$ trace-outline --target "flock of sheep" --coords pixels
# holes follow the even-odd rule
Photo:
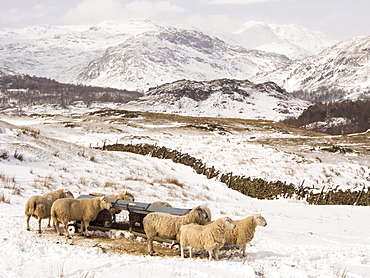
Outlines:
[[[238,247],[241,251],[241,256],[245,256],[246,245],[252,240],[257,226],[266,226],[267,222],[261,215],[257,214],[241,220],[234,221],[228,217],[223,217],[211,222],[211,212],[207,206],[197,206],[191,210],[188,214],[180,216],[161,212],[153,212],[146,215],[143,220],[144,231],[147,237],[148,251],[150,255],[154,255],[153,242],[155,237],[179,241],[181,257],[184,258],[184,249],[189,246],[189,257],[192,257],[193,249],[198,250],[207,250],[209,255],[209,260],[219,260],[219,250],[222,248]],[[69,221],[81,221],[82,234],[87,236],[89,223],[95,219],[100,211],[107,209],[111,211],[113,219],[120,210],[113,209],[109,198],[134,201],[133,195],[127,192],[115,195],[89,194],[97,197],[90,199],[75,199],[72,193],[66,189],[61,189],[43,195],[32,196],[27,201],[25,207],[27,230],[30,230],[29,222],[31,215],[38,220],[38,232],[41,233],[41,219],[48,219],[48,227],[50,227],[50,221],[52,217],[58,235],[62,235],[59,224],[62,223],[64,227],[64,233],[69,237],[68,226]],[[170,206],[167,202],[155,202],[159,205]]]

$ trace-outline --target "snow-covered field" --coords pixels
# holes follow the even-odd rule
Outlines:
[[[204,176],[195,174],[191,168],[165,160],[128,153],[116,152],[105,152],[90,148],[105,143],[129,143],[148,142],[179,150],[200,158],[210,166],[226,171],[273,180],[282,180],[298,184],[303,183],[317,188],[339,186],[346,188],[369,186],[370,161],[368,153],[364,150],[369,149],[368,143],[355,144],[350,137],[343,138],[315,135],[296,134],[291,130],[272,129],[268,122],[256,124],[238,121],[225,121],[226,132],[209,131],[202,129],[189,127],[189,122],[180,117],[173,121],[164,116],[156,119],[144,116],[128,119],[123,117],[45,116],[20,117],[0,115],[0,230],[1,252],[0,277],[269,277],[370,277],[370,208],[353,206],[314,206],[294,199],[266,200],[256,200],[229,189],[217,180],[209,180]],[[31,231],[26,231],[24,204],[29,196],[48,192],[60,188],[68,188],[77,196],[91,192],[115,193],[126,189],[133,193],[138,201],[149,202],[160,200],[166,201],[177,207],[189,208],[202,204],[209,206],[215,219],[225,215],[237,220],[260,212],[268,222],[267,227],[257,227],[255,237],[247,252],[247,257],[242,259],[237,255],[210,262],[206,259],[185,259],[143,255],[137,256],[101,251],[91,239],[82,240],[83,244],[77,244],[58,236],[50,236],[51,229],[40,235],[36,232],[37,220],[31,219]],[[318,146],[327,146],[339,142],[347,142],[356,152],[348,155],[324,152]]]

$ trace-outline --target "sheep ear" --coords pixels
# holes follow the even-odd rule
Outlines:
[[[127,190],[126,190],[122,193],[125,195],[127,195]]]

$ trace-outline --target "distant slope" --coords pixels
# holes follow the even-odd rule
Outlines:
[[[125,105],[126,109],[168,113],[193,116],[226,117],[253,119],[260,119],[279,120],[286,117],[300,115],[307,106],[311,103],[297,99],[273,83],[269,82],[261,84],[254,84],[246,80],[222,79],[208,81],[194,81],[182,80],[156,87],[149,90],[147,94],[138,100],[129,102]]]
[[[219,35],[229,43],[240,45],[247,48],[251,48],[269,52],[273,52],[285,55],[291,59],[300,59],[317,54],[323,50],[333,45],[336,41],[328,38],[323,32],[313,31],[298,25],[293,24],[287,25],[268,24],[262,22],[250,21],[245,23],[240,31],[234,34]]]
[[[289,65],[278,70],[265,74],[259,75],[253,80],[257,82],[272,81],[280,85],[289,92],[300,91],[299,96],[312,101],[339,100],[345,98],[353,98],[353,99],[369,97],[370,85],[370,80],[369,76],[370,70],[370,36],[340,42],[316,55],[301,60],[295,61]]]

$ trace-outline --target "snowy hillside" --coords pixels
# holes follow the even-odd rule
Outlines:
[[[160,31],[148,32],[127,40],[118,46],[108,49],[104,55],[93,61],[85,68],[81,72],[76,80],[79,83],[94,85],[114,87],[145,91],[149,88],[182,79],[195,80],[209,80],[221,78],[234,78],[243,79],[251,77],[260,72],[265,72],[288,64],[290,60],[282,55],[247,49],[237,46],[230,46],[216,37],[212,37],[201,32],[183,29],[167,28]]]
[[[146,95],[137,100],[132,101],[124,105],[125,109],[134,110],[158,112],[193,116],[220,117],[252,119],[265,119],[277,121],[287,117],[298,117],[311,103],[297,99],[280,88],[275,84],[271,82],[262,84],[254,84],[246,80],[217,79],[219,80],[205,81],[200,82],[194,81],[182,80],[156,87],[149,90]]]
[[[295,61],[291,64],[276,71],[266,74],[260,75],[254,80],[260,82],[269,80],[275,82],[289,92],[301,90],[308,93],[313,92],[311,95],[312,99],[326,93],[331,90],[333,92],[341,90],[345,91],[348,98],[352,97],[357,98],[364,92],[370,91],[370,81],[369,77],[370,67],[370,37],[361,37],[350,40],[340,42],[318,54],[298,61]]]
[[[330,39],[324,34],[317,31],[313,31],[298,25],[285,25],[269,24],[261,22],[249,21],[243,25],[240,31],[234,34],[221,34],[220,37],[230,43],[240,45],[244,47],[282,54],[293,60],[305,58],[305,57],[317,54],[323,50],[333,45],[335,41]]]
[[[228,188],[217,180],[208,180],[203,176],[195,174],[191,168],[165,160],[127,153],[99,151],[88,147],[105,142],[149,142],[174,148],[198,157],[208,164],[226,171],[302,183],[303,179],[308,186],[340,186],[344,189],[363,186],[370,173],[370,159],[355,137],[344,138],[297,132],[292,129],[275,128],[269,122],[221,120],[213,124],[223,124],[228,131],[225,135],[188,126],[188,121],[201,126],[211,119],[199,123],[199,118],[180,117],[144,114],[130,118],[119,114],[108,117],[96,116],[67,117],[47,115],[15,117],[2,115],[0,123],[0,177],[0,216],[2,220],[0,235],[2,246],[0,272],[0,277],[122,277],[122,272],[129,277],[269,277],[370,278],[370,239],[368,235],[370,224],[365,219],[369,207],[343,206],[323,206],[307,205],[304,201],[288,200],[258,200],[247,197]],[[214,220],[225,215],[237,220],[261,212],[268,222],[267,227],[258,227],[245,258],[239,258],[237,251],[222,251],[221,260],[209,262],[203,257],[181,259],[176,251],[167,251],[170,256],[147,256],[145,249],[145,240],[130,238],[128,233],[113,232],[92,234],[92,238],[86,239],[76,235],[70,240],[54,235],[54,231],[45,227],[42,235],[36,234],[36,220],[31,218],[31,231],[25,231],[24,204],[29,196],[47,192],[61,188],[68,188],[77,196],[93,191],[112,193],[127,189],[141,202],[152,202],[158,200],[167,201],[176,207],[189,208],[202,204],[209,206]],[[312,147],[334,143],[341,144],[345,142],[360,152],[349,156],[326,152]],[[124,240],[144,251],[133,255],[120,247]],[[159,244],[155,244],[156,251],[161,248]]]

